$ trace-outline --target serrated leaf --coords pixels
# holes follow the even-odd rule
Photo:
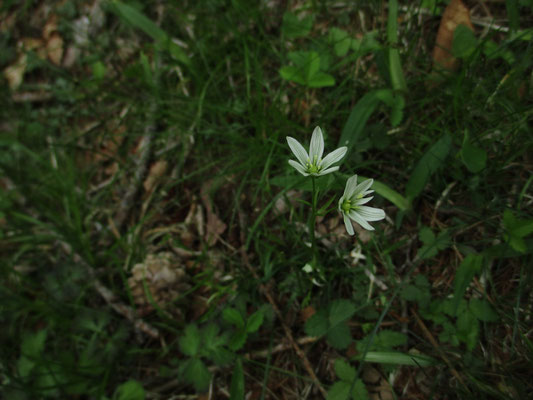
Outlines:
[[[345,400],[349,399],[351,384],[350,382],[340,381],[333,384],[328,391],[327,394],[326,400]]]
[[[263,322],[263,316],[264,318],[263,311],[259,310],[250,316],[246,324],[246,329],[248,333],[251,333],[257,331],[262,324]]]
[[[351,382],[355,378],[356,374],[356,370],[348,363],[342,359],[337,359],[334,365],[336,374],[338,378],[342,380]]]
[[[444,134],[439,140],[432,145],[420,159],[412,173],[406,186],[406,197],[411,201],[415,199],[424,189],[430,178],[444,162],[449,153],[452,144],[452,140],[450,134]]]
[[[228,346],[231,350],[236,351],[242,348],[244,345],[246,341],[247,337],[247,332],[244,330],[237,330],[231,337],[228,343]]]
[[[42,329],[35,333],[25,333],[22,338],[21,349],[21,355],[17,363],[17,370],[20,377],[24,378],[28,377],[34,367],[36,362],[41,356],[44,350],[47,333],[47,329]]]
[[[433,232],[429,227],[424,226],[420,228],[419,235],[419,239],[425,244],[430,244],[434,242],[435,240],[435,236]]]
[[[305,324],[305,331],[306,335],[314,337],[320,337],[326,334],[328,329],[328,320],[326,314],[322,309],[308,319]]]
[[[216,342],[216,338],[220,330],[219,326],[213,323],[210,323],[203,328],[201,332],[202,339],[205,344],[209,346],[210,345],[215,342]]]
[[[239,311],[233,308],[226,308],[223,312],[222,317],[226,322],[231,324],[233,325],[238,329],[244,329],[245,325],[245,322],[242,316]]]
[[[215,364],[221,366],[229,364],[233,359],[234,357],[234,353],[227,349],[223,347],[216,347],[211,350],[208,356],[208,358],[212,360]]]
[[[484,322],[496,322],[499,320],[499,316],[492,307],[486,300],[476,299],[471,299],[469,305],[470,311],[480,320]]]
[[[446,248],[450,245],[450,238],[449,234],[446,230],[442,232],[436,237],[430,229],[426,227],[422,227],[419,235],[424,244],[419,250],[417,254],[420,259],[428,259],[434,257],[440,250],[444,250]]]
[[[312,28],[313,20],[313,16],[307,16],[301,19],[300,19],[294,14],[289,12],[285,12],[283,16],[282,25],[282,31],[285,37],[289,39],[307,36]]]
[[[468,286],[475,275],[481,271],[484,256],[475,254],[469,254],[462,261],[456,273],[454,283],[454,292],[451,309],[453,313],[452,315],[456,315],[461,301]]]
[[[307,86],[311,87],[312,88],[317,88],[333,86],[335,85],[335,80],[333,76],[327,73],[323,72],[316,72],[315,74],[309,77],[308,76]]]
[[[383,330],[378,333],[376,343],[377,347],[381,349],[391,349],[398,346],[404,346],[407,342],[407,337],[404,333],[388,330]]]
[[[409,284],[404,287],[403,288],[400,294],[400,295],[404,300],[411,301],[417,301],[418,298],[420,294],[420,289],[419,289],[414,285]]]
[[[117,387],[115,391],[113,396],[113,400],[145,400],[145,392],[143,386],[138,382],[134,380],[130,380]]]
[[[183,368],[183,377],[186,382],[192,384],[197,392],[201,392],[206,390],[209,386],[210,381],[212,376],[211,374],[205,365],[201,360],[196,358],[191,359],[187,360]]]
[[[358,379],[355,383],[352,393],[352,399],[355,400],[367,400],[368,398],[368,393],[366,387],[361,379]]]
[[[457,319],[457,337],[466,344],[468,350],[473,350],[476,346],[478,341],[479,329],[479,323],[477,318],[470,311],[466,310],[465,312],[460,314]]]
[[[243,371],[242,362],[239,357],[236,362],[234,367],[231,381],[230,392],[230,400],[244,400],[244,389],[245,391],[244,383],[244,376]]]
[[[293,66],[283,66],[279,71],[281,77],[285,80],[294,82],[299,84],[304,85],[306,84],[306,80],[305,77],[303,77],[301,69],[297,67]]]
[[[329,329],[326,335],[326,339],[329,345],[336,349],[346,349],[352,341],[352,338],[350,330],[347,324],[343,322],[329,328]]]
[[[199,331],[197,325],[191,324],[185,327],[184,331],[184,335],[179,340],[179,346],[182,353],[189,356],[194,356],[198,354],[199,349],[201,340]]]
[[[346,55],[348,51],[352,45],[352,40],[349,34],[345,31],[338,28],[334,27],[330,29],[328,36],[328,41],[330,45],[333,45],[334,49],[336,55],[341,57]]]
[[[344,299],[340,299],[332,302],[329,308],[328,317],[330,326],[334,326],[352,317],[356,310],[354,303],[348,300]]]

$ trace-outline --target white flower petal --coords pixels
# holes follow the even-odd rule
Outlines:
[[[331,165],[341,160],[345,155],[347,151],[347,147],[341,147],[328,154],[322,161],[321,166],[322,168],[326,169]]]
[[[357,175],[354,175],[347,180],[343,196],[349,199],[351,198],[357,186]]]
[[[305,166],[309,159],[309,155],[308,154],[302,145],[295,139],[291,137],[287,136],[286,138],[289,146],[291,150],[297,158],[300,163],[304,166]]]
[[[367,193],[365,193],[373,183],[373,179],[369,179],[362,182],[358,185],[357,186],[350,197],[351,199],[356,198],[360,195],[363,195],[360,197],[362,197]]]
[[[357,213],[361,215],[365,220],[370,221],[377,221],[381,220],[385,218],[385,214],[384,210],[377,208],[365,206],[362,206],[357,209]]]
[[[288,163],[304,176],[308,176],[309,174],[307,173],[305,168],[300,164],[293,160],[289,160]]]
[[[340,168],[337,166],[324,170],[320,171],[317,175],[318,176],[326,175],[326,174],[337,171]]]
[[[359,206],[367,203],[374,198],[373,197],[372,195],[371,197],[363,198],[356,200],[353,204],[353,206]]]
[[[349,216],[349,217],[360,225],[364,228],[368,230],[374,230],[374,229],[358,212],[354,211],[350,211]]]
[[[322,157],[324,149],[324,141],[322,132],[321,128],[317,126],[314,130],[312,136],[310,144],[309,153],[310,158],[312,163],[316,162],[315,161],[315,156],[318,163]]]
[[[342,207],[342,205],[345,199],[345,196],[341,196],[341,198],[339,200],[338,206],[338,210],[341,212],[343,212]]]
[[[354,231],[351,220],[350,219],[346,214],[343,214],[344,223],[347,231],[350,236],[354,235]]]

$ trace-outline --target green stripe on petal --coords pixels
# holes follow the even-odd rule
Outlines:
[[[288,163],[304,176],[308,176],[309,175],[304,167],[300,164],[293,160],[289,160]]]
[[[381,209],[372,207],[364,206],[360,206],[362,207],[358,207],[357,212],[364,218],[368,221],[376,221],[381,220],[385,218],[385,212]]]
[[[318,163],[321,159],[324,149],[324,141],[322,132],[321,128],[317,126],[314,130],[312,136],[310,144],[309,154],[310,160],[311,158],[311,163]]]
[[[360,225],[364,228],[368,230],[374,230],[374,228],[358,213],[354,211],[352,211],[349,213],[349,217]]]
[[[341,160],[345,155],[347,151],[347,147],[342,147],[335,150],[329,154],[322,160],[321,167],[325,169],[326,169],[331,165]]]
[[[308,153],[306,151],[302,145],[295,139],[291,137],[287,136],[286,138],[289,146],[291,150],[298,160],[302,166],[305,166],[308,161],[309,157]]]

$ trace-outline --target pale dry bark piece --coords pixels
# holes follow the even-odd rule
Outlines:
[[[161,252],[156,254],[149,254],[143,262],[135,265],[132,269],[132,275],[128,280],[128,285],[131,291],[135,304],[139,307],[138,311],[141,315],[145,315],[152,311],[153,307],[150,300],[147,296],[146,290],[148,290],[152,300],[160,307],[163,308],[169,303],[180,295],[190,289],[190,285],[187,282],[187,275],[185,271],[185,266],[180,259],[170,252]]]
[[[474,28],[471,21],[469,9],[465,6],[461,0],[452,0],[446,8],[442,16],[432,57],[433,59],[433,71],[440,71],[444,70],[451,71],[455,71],[459,66],[459,61],[453,56],[451,52],[453,41],[454,32],[459,25],[464,25],[474,31]]]
[[[165,160],[159,160],[152,164],[149,171],[148,175],[143,184],[145,191],[149,193],[152,192],[156,185],[160,180],[167,170],[168,164]]]

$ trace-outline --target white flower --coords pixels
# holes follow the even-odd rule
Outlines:
[[[381,209],[365,206],[362,205],[369,202],[373,197],[363,198],[374,191],[369,189],[373,183],[373,179],[366,180],[357,185],[357,175],[350,177],[347,181],[343,196],[339,199],[339,205],[338,209],[342,213],[346,229],[349,234],[353,235],[354,231],[351,220],[355,221],[364,228],[368,230],[375,230],[367,221],[377,221],[385,218],[385,212]]]
[[[289,159],[289,164],[304,176],[321,176],[339,170],[338,166],[328,168],[333,164],[341,160],[347,152],[347,147],[341,147],[332,152],[322,159],[322,157],[324,150],[324,141],[321,128],[317,126],[314,130],[312,136],[308,154],[302,145],[294,138],[287,136],[287,141],[290,148],[296,157],[298,162]]]

